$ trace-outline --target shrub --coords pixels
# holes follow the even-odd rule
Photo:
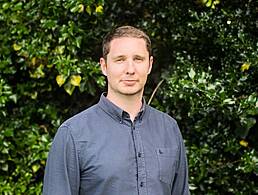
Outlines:
[[[217,0],[197,1],[163,1],[159,0],[147,1],[83,1],[69,0],[65,1],[3,0],[0,5],[0,111],[0,194],[40,194],[47,154],[57,128],[63,120],[98,101],[99,96],[105,85],[105,80],[101,73],[97,62],[101,52],[101,40],[103,35],[113,27],[126,24],[137,26],[145,30],[153,40],[155,63],[146,90],[145,98],[155,107],[170,114],[179,122],[188,152],[190,183],[191,194],[253,194],[258,192],[257,186],[258,178],[257,135],[258,89],[257,85],[258,75],[258,43],[256,33],[257,27],[255,1],[221,1]],[[158,83],[157,93],[151,93]]]

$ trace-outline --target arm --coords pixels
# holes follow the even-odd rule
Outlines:
[[[70,132],[69,127],[65,126],[61,126],[58,130],[53,141],[48,157],[46,166],[45,171],[43,187],[43,195],[75,195],[79,194],[79,190],[80,176],[79,167],[78,154],[76,149],[74,140]]]
[[[180,132],[179,133],[179,129],[177,126],[179,135],[178,134],[179,140],[179,144],[180,142],[179,149],[179,158],[177,164],[177,171],[173,184],[172,188],[171,195],[190,195],[189,189],[188,178],[188,167],[186,154],[183,139]]]

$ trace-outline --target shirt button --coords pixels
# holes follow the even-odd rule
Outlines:
[[[140,187],[143,187],[144,186],[144,182],[141,182],[140,185]]]
[[[141,152],[138,152],[138,157],[141,158],[142,154]]]

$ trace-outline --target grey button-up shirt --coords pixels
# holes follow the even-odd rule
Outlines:
[[[49,154],[45,171],[43,193],[45,195],[150,195],[189,195],[187,162],[183,140],[176,122],[173,118],[149,106],[144,103],[142,108],[133,123],[130,119],[129,114],[119,108],[102,95],[99,103],[69,119],[60,126],[54,139]]]

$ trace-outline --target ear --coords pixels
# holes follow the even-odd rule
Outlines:
[[[101,66],[102,74],[106,76],[107,76],[107,66],[106,61],[102,56],[100,59],[100,62],[99,62]]]
[[[153,56],[150,56],[149,65],[148,73],[149,75],[152,69],[153,61]]]

